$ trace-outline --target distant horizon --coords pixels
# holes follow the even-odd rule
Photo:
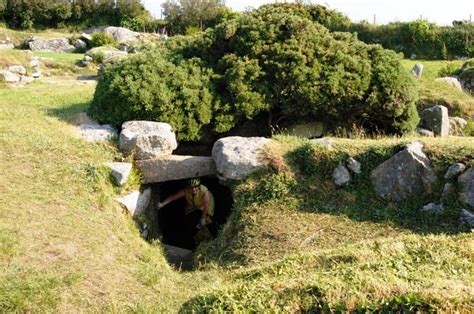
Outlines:
[[[312,4],[318,4],[338,11],[349,17],[354,22],[358,22],[365,20],[370,23],[383,24],[387,24],[393,22],[404,22],[413,21],[421,18],[440,25],[452,25],[452,21],[457,20],[473,20],[474,10],[474,0],[452,0],[448,2],[438,2],[426,0],[421,0],[417,1],[411,0],[386,1],[382,0],[355,0],[351,1],[343,0],[323,0],[321,1],[311,1]],[[228,0],[225,5],[236,11],[244,11],[249,8],[257,8],[263,4],[286,1],[256,0]],[[161,5],[165,0],[142,0],[145,6],[155,18],[161,18]]]

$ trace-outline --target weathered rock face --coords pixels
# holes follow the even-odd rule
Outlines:
[[[0,49],[13,49],[14,47],[15,46],[11,43],[0,43]]]
[[[450,125],[449,121],[448,110],[445,106],[438,105],[424,110],[421,115],[420,126],[429,130],[433,131],[436,136],[444,137],[449,135],[449,129]]]
[[[308,122],[310,123],[291,125],[293,126],[288,127],[287,130],[288,135],[296,136],[300,137],[309,138],[313,138],[322,136],[324,129],[324,124],[321,122]]]
[[[460,82],[457,78],[451,77],[443,77],[441,78],[437,78],[436,81],[443,82],[448,84],[460,90],[462,90],[462,87]]]
[[[217,175],[217,172],[214,161],[211,157],[186,156],[176,155],[169,155],[167,156],[161,156],[156,159],[150,159],[137,161],[137,165],[144,177],[144,183],[153,183],[197,177],[206,176]]]
[[[458,182],[462,188],[461,192],[460,193],[459,198],[462,202],[466,204],[472,208],[474,208],[474,168],[471,167],[466,171],[458,177]]]
[[[125,184],[128,180],[130,173],[132,169],[132,164],[130,163],[118,162],[109,162],[111,163],[106,163],[106,166],[110,168],[112,170],[111,173],[116,183],[116,184],[121,185]]]
[[[143,211],[148,207],[151,201],[152,192],[152,188],[146,188],[143,192],[135,191],[121,198],[118,198],[117,201],[126,207],[126,208],[134,218],[140,216]]]
[[[379,195],[388,200],[399,202],[408,199],[409,197],[416,196],[431,192],[431,187],[435,180],[435,175],[428,158],[422,151],[423,145],[417,142],[413,142],[407,146],[404,150],[396,154],[391,158],[380,165],[372,171],[371,175],[372,181]]]
[[[120,43],[124,43],[136,40],[140,37],[140,33],[134,32],[126,28],[109,26],[111,27],[105,27],[104,32],[113,37],[116,41]]]
[[[74,52],[76,48],[70,44],[68,40],[64,38],[60,38],[58,39],[34,39],[28,43],[30,50],[35,51],[48,52],[46,51],[63,52]]]
[[[119,147],[121,151],[127,154],[135,153],[135,159],[146,159],[164,155],[170,155],[173,150],[177,148],[177,143],[175,134],[169,124],[149,121],[128,121],[123,124],[119,139]]]
[[[351,178],[350,174],[348,170],[343,164],[339,164],[337,168],[333,171],[332,177],[336,185],[340,187],[345,185],[349,183],[351,179]]]
[[[243,179],[259,168],[264,167],[259,157],[263,149],[264,145],[270,142],[270,140],[262,137],[251,137],[247,138],[241,137],[227,137],[218,140],[214,145],[212,151],[212,156],[215,162],[218,174],[224,179],[239,180]]]
[[[463,132],[467,125],[467,121],[465,119],[458,117],[449,117],[450,127],[450,135],[463,135]]]
[[[20,77],[11,72],[7,70],[2,70],[4,71],[0,71],[0,78],[1,78],[7,83],[16,83],[20,82]]]
[[[464,164],[460,163],[456,163],[451,165],[450,166],[446,172],[444,178],[448,180],[456,177],[463,172],[466,168],[466,167]]]
[[[423,69],[424,66],[422,64],[418,63],[416,64],[415,64],[411,71],[412,75],[418,78],[422,77]]]

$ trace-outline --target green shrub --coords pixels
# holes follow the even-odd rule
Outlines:
[[[309,119],[323,120],[330,126],[349,126],[356,125],[375,131],[398,133],[413,130],[418,120],[415,105],[417,96],[413,81],[400,65],[401,56],[377,46],[371,46],[358,41],[355,36],[347,33],[332,33],[318,23],[294,13],[281,5],[266,5],[259,9],[226,21],[207,31],[191,37],[179,37],[168,40],[157,49],[128,60],[118,66],[107,68],[99,82],[90,113],[98,120],[119,125],[126,120],[141,118],[171,123],[178,132],[179,139],[198,140],[208,129],[217,134],[226,132],[244,122],[266,114],[271,125],[282,118],[296,122]]]
[[[449,77],[454,75],[458,75],[460,73],[460,69],[454,64],[450,64],[447,64],[438,71],[437,76],[438,77]]]
[[[108,34],[104,32],[96,32],[92,34],[92,38],[91,45],[94,47],[107,46],[111,46],[115,47],[119,44],[118,43],[113,37]]]

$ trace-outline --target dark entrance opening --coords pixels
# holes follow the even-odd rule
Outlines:
[[[190,250],[195,249],[196,245],[192,236],[193,232],[190,228],[190,226],[186,226],[185,211],[184,213],[186,203],[184,197],[167,205],[158,212],[158,226],[161,231],[161,238],[163,243],[169,245]],[[215,210],[213,218],[213,224],[208,228],[211,232],[216,233],[226,221],[233,204],[232,194],[229,188],[220,184],[216,177],[201,177],[201,184],[205,185],[213,194],[215,201]],[[169,196],[186,187],[187,180],[178,180],[165,182],[160,184],[159,193],[161,202]]]

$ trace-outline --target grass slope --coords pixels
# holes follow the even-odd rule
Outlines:
[[[108,312],[175,312],[204,311],[277,312],[347,310],[473,310],[473,234],[461,233],[456,222],[460,205],[453,199],[446,200],[447,213],[438,219],[424,215],[417,210],[430,196],[398,207],[375,196],[368,180],[368,173],[378,163],[386,159],[410,139],[356,140],[337,139],[332,150],[295,138],[279,136],[264,157],[269,167],[235,187],[235,207],[228,223],[216,239],[199,248],[196,259],[201,263],[199,270],[183,273],[175,271],[166,262],[160,245],[143,242],[131,220],[112,200],[121,191],[110,183],[102,163],[122,158],[111,145],[87,143],[79,137],[73,125],[79,112],[86,110],[95,87],[66,81],[59,85],[36,82],[21,89],[0,87],[0,236],[0,312],[73,312],[77,311]],[[454,161],[472,162],[473,138],[424,139],[427,153],[440,174]],[[349,155],[363,162],[363,172],[348,188],[336,189],[329,178],[333,168]]]
[[[33,84],[23,89],[0,88],[0,191],[0,312],[48,311],[55,309],[61,312],[87,308],[93,311],[146,309],[165,310],[176,308],[180,303],[180,299],[193,294],[198,288],[184,283],[189,279],[171,270],[164,258],[160,246],[152,246],[141,240],[136,229],[129,218],[111,201],[114,194],[113,188],[101,171],[101,163],[114,160],[117,154],[111,146],[90,144],[79,138],[74,127],[69,123],[78,112],[84,110],[93,93],[93,87],[86,85],[55,86],[47,84]]]
[[[447,67],[460,69],[465,61],[454,60],[456,61],[424,60],[403,60],[402,63],[407,71],[411,71],[413,67],[416,63],[420,63],[424,65],[422,78],[415,80],[419,83],[420,97],[419,109],[424,109],[436,105],[443,105],[448,108],[450,116],[460,116],[464,118],[474,117],[474,97],[466,92],[460,91],[454,87],[442,82],[436,82],[435,79],[439,77],[439,72]]]

